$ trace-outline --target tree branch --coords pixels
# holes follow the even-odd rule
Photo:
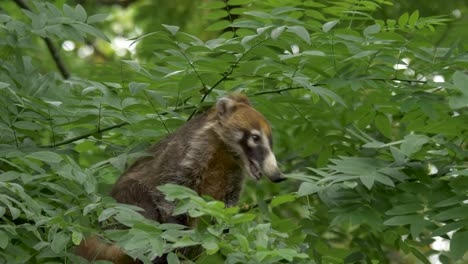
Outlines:
[[[97,133],[101,133],[106,132],[113,129],[125,126],[129,124],[128,122],[123,122],[113,125],[100,129],[98,128],[81,135],[53,144],[50,144],[41,146],[41,148],[51,148],[60,146],[75,142],[76,141],[87,138]],[[183,106],[185,107],[181,107],[174,111],[176,111],[187,110],[195,108],[195,106]],[[166,112],[159,113],[160,116],[169,114],[169,111],[164,111]]]
[[[408,79],[403,79],[393,78],[389,79],[377,78],[371,78],[367,79],[356,79],[359,80],[368,80],[386,82],[393,82],[397,81],[399,82],[414,83],[418,83],[425,84],[428,82],[427,81]],[[300,86],[291,86],[293,87],[289,87],[278,89],[269,90],[257,92],[251,95],[256,96],[266,94],[280,93],[286,91],[291,90],[306,89],[306,87]],[[317,86],[324,85],[327,83],[315,83],[312,85]]]
[[[47,37],[43,37],[42,39],[43,39],[59,71],[64,79],[69,79],[70,75],[70,74],[61,58],[59,54],[59,50],[53,43],[51,39]],[[21,8],[32,12],[31,8],[22,0],[14,0],[15,3]]]
[[[41,146],[43,148],[50,148],[57,147],[59,146],[68,144],[79,140],[87,138],[97,133],[101,133],[117,128],[130,124],[127,122],[122,122],[102,129],[96,129],[85,134],[78,136],[59,142],[55,144],[52,144]]]

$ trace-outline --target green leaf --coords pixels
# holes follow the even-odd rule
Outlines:
[[[85,22],[87,18],[87,14],[85,9],[79,4],[75,7],[75,19],[81,22]]]
[[[320,186],[319,188],[315,183],[305,182],[303,182],[300,186],[298,192],[298,196],[304,196],[308,195],[313,194],[321,190]]]
[[[72,241],[74,245],[79,245],[83,239],[83,234],[80,232],[73,231],[72,234],[71,239],[72,237]]]
[[[374,54],[378,53],[378,51],[376,50],[369,50],[367,51],[363,51],[356,54],[352,56],[345,59],[344,61],[353,60],[351,59],[356,59],[364,57],[367,57]]]
[[[143,69],[141,68],[140,64],[137,61],[127,60],[123,60],[121,61],[129,65],[134,71],[139,72]]]
[[[196,192],[186,187],[174,184],[163,184],[165,185],[158,186],[157,189],[164,193],[166,195],[166,199],[170,201],[174,201],[176,199],[182,199],[194,197],[198,196]]]
[[[15,220],[16,219],[20,216],[21,212],[21,210],[10,205],[7,206],[9,210],[11,215],[11,219]]]
[[[5,249],[8,245],[10,239],[8,233],[4,232],[5,231],[0,230],[0,248]]]
[[[186,236],[181,239],[178,239],[172,246],[172,248],[181,248],[191,246],[198,245],[201,243],[196,241],[195,241],[190,238]]]
[[[457,260],[461,259],[468,250],[468,242],[467,244],[468,238],[468,231],[464,230],[459,230],[453,235],[451,240],[450,241],[450,255],[452,255],[453,256],[455,260]]]
[[[215,254],[219,249],[219,247],[216,238],[215,239],[212,235],[206,234],[203,236],[202,243],[202,247],[206,250],[206,254],[209,255]]]
[[[453,109],[458,109],[466,107],[468,107],[468,75],[467,75],[462,72],[459,71],[455,72],[452,78],[454,83],[454,86],[461,91],[461,95],[456,94],[454,95],[449,96],[449,106]]]
[[[410,247],[410,249],[414,256],[415,255],[422,263],[427,264],[431,264],[431,262],[417,249],[413,247]]]
[[[392,138],[392,128],[390,119],[384,114],[380,113],[378,114],[377,114],[374,120],[376,126],[380,133],[381,132],[385,137],[389,138]]]
[[[40,160],[47,163],[58,163],[62,161],[63,159],[60,155],[53,152],[47,151],[38,151],[40,152],[35,152],[28,155],[26,157],[35,159]]]
[[[413,28],[416,24],[419,18],[419,10],[415,10],[411,15],[409,18],[408,23],[408,25],[411,27],[409,28]]]
[[[374,179],[373,175],[364,175],[359,177],[364,186],[365,186],[370,190],[373,186],[375,178]]]
[[[376,173],[375,175],[375,179],[376,181],[381,183],[387,186],[394,187],[395,187],[394,183],[390,178],[385,175],[380,173]]]
[[[442,221],[450,220],[463,219],[468,218],[468,205],[462,205],[464,206],[459,206],[445,210],[439,213],[433,217],[435,220]]]
[[[164,253],[165,241],[160,237],[153,237],[151,238],[150,238],[149,242],[153,251],[159,256],[162,256]]]
[[[460,71],[456,71],[453,75],[452,80],[453,78],[454,86],[457,87],[463,94],[468,95],[468,75]]]
[[[417,152],[421,149],[423,145],[427,143],[430,139],[426,136],[424,135],[420,135],[412,134],[414,135],[409,135],[405,136],[404,140],[400,147],[401,152],[408,156],[408,157]]]
[[[289,262],[292,262],[295,257],[305,259],[303,258],[307,258],[308,255],[307,255],[303,253],[299,253],[295,250],[290,248],[279,248],[281,249],[276,249],[276,254],[284,259]]]
[[[273,198],[271,202],[270,203],[270,207],[272,208],[285,203],[295,201],[297,197],[296,195],[292,194],[284,194]]]
[[[271,38],[274,40],[278,39],[278,38],[284,30],[285,30],[286,26],[282,26],[277,28],[276,28],[272,30],[271,34]]]
[[[340,20],[332,20],[334,21],[325,22],[327,23],[323,24],[322,29],[325,33],[331,30],[339,21]]]
[[[87,214],[95,209],[101,205],[98,203],[94,203],[90,204],[86,205],[86,206],[83,210],[83,215],[87,215]]]
[[[468,107],[468,95],[463,94],[461,95],[455,95],[449,96],[449,104],[450,108],[455,110],[458,109]]]
[[[34,122],[26,121],[17,121],[12,125],[15,127],[20,129],[36,131],[34,130],[41,130],[43,127],[39,124]]]
[[[232,223],[233,224],[237,224],[245,222],[249,222],[255,219],[256,217],[256,215],[254,214],[237,214],[229,218],[228,222]]]
[[[66,16],[70,18],[74,18],[75,14],[74,9],[70,6],[66,4],[64,4],[63,7],[63,11],[65,15]]]
[[[0,14],[0,22],[1,24],[11,21],[11,17],[5,14]],[[0,87],[1,89],[1,84]]]
[[[316,56],[325,56],[326,54],[324,52],[316,50],[307,50],[301,53],[305,55]]]
[[[401,28],[405,27],[408,22],[409,17],[408,13],[405,13],[399,17],[398,22],[398,23]]]
[[[218,10],[209,13],[204,17],[207,19],[213,19],[215,20],[223,18],[228,16],[230,14],[225,10]]]
[[[390,146],[390,150],[393,157],[397,163],[402,163],[406,161],[406,155],[399,149],[393,146]]]
[[[412,215],[395,216],[389,219],[384,222],[384,225],[391,226],[399,226],[411,224],[419,222],[422,218],[422,216],[417,214],[410,214]]]
[[[387,167],[387,162],[380,160],[372,158],[348,157],[339,157],[342,159],[331,159],[330,161],[336,165],[328,165],[328,167],[337,171],[345,174],[349,174],[359,176],[366,175],[375,174],[379,169]]]
[[[303,26],[288,26],[286,31],[289,32],[294,33],[308,44],[311,44],[311,41],[309,33]]]
[[[101,22],[106,20],[109,15],[110,14],[94,14],[96,15],[92,15],[88,17],[87,22],[89,24]]]
[[[225,20],[220,20],[222,21],[218,21],[212,24],[205,29],[207,31],[219,31],[229,27],[231,25],[229,21]]]
[[[389,210],[385,212],[385,214],[390,215],[396,215],[411,214],[416,213],[424,208],[423,207],[420,203],[410,203],[412,204],[408,204],[398,205]]]
[[[173,35],[177,35],[175,34],[179,31],[180,27],[176,26],[169,25],[163,24],[162,25],[163,27]]]
[[[458,221],[450,223],[449,223],[445,225],[438,228],[432,232],[431,236],[433,237],[437,236],[441,236],[445,235],[451,231],[455,230],[468,226],[468,221]]]
[[[364,35],[368,36],[374,34],[379,33],[381,29],[380,25],[376,24],[369,26],[365,28],[363,32],[364,34]]]
[[[57,232],[54,236],[50,245],[51,249],[56,253],[60,253],[64,251],[67,246],[68,242],[70,239],[70,235],[66,233],[63,231],[59,232]]]
[[[5,88],[10,87],[10,84],[8,83],[0,82],[0,89],[4,89]]]
[[[236,233],[238,234],[234,234],[234,235],[236,238],[242,251],[246,253],[249,252],[249,242],[247,238],[244,235],[240,234]]]
[[[6,182],[15,180],[21,177],[22,175],[22,174],[16,171],[6,171],[8,172],[1,173],[0,176],[0,182]]]
[[[102,211],[98,218],[98,221],[101,222],[108,219],[109,218],[114,215],[118,213],[118,211],[114,208],[106,208],[106,209]]]
[[[86,33],[91,35],[102,39],[108,42],[110,42],[110,41],[105,34],[96,28],[87,24],[83,23],[74,23],[70,25],[78,30],[78,31]]]

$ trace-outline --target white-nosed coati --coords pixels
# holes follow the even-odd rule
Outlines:
[[[172,212],[175,204],[166,200],[161,192],[156,189],[157,186],[168,183],[178,184],[195,190],[199,195],[208,195],[218,200],[224,201],[227,206],[232,206],[236,204],[242,189],[245,175],[250,175],[257,180],[263,175],[267,176],[274,182],[282,180],[282,176],[277,166],[275,155],[272,151],[272,138],[270,125],[264,117],[251,106],[247,97],[240,94],[234,94],[218,100],[216,104],[207,112],[199,115],[185,124],[169,136],[150,148],[152,156],[140,159],[127,170],[118,180],[112,190],[111,194],[118,202],[139,206],[145,210],[141,213],[146,217],[162,223],[170,222],[188,225],[188,220],[185,216],[173,217]],[[138,263],[127,256],[114,245],[103,244],[94,236],[81,243],[77,250],[78,254],[88,259],[104,259],[119,263]]]

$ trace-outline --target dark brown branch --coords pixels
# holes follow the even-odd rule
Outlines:
[[[98,133],[102,133],[110,130],[124,126],[130,124],[127,122],[123,122],[101,129],[96,129],[85,134],[68,139],[57,143],[56,144],[52,144],[41,146],[43,148],[51,148],[59,146],[64,145],[83,139],[87,138],[93,135]]]
[[[428,82],[426,81],[410,79],[405,79],[393,78],[389,79],[377,78],[371,78],[369,79],[358,79],[361,80],[369,80],[385,82],[397,81],[401,82],[412,83],[420,83],[425,84]]]
[[[130,124],[127,122],[122,122],[117,124],[106,127],[102,129],[95,129],[82,135],[77,136],[57,143],[56,144],[52,144],[41,146],[43,148],[50,148],[68,144],[83,139],[87,138],[93,135],[98,133],[102,133],[110,130],[124,126]],[[187,110],[195,108],[195,106],[186,106],[178,108],[177,109],[173,111],[178,111]],[[168,110],[165,112],[159,113],[160,116],[169,114]]]
[[[394,82],[396,81],[410,83],[417,83],[426,84],[427,82],[428,81],[417,80],[405,79],[391,78],[393,79],[374,78],[370,78],[368,79],[356,79],[359,80],[368,80],[386,82]],[[257,92],[251,95],[256,96],[266,94],[279,93],[290,90],[307,89],[306,87],[300,86],[292,86],[294,87],[289,87],[278,89],[269,90]],[[325,85],[325,83],[314,83],[313,86],[318,86]]]
[[[42,39],[43,39],[57,67],[61,74],[64,79],[69,79],[70,75],[70,74],[61,58],[59,54],[59,50],[57,48],[53,43],[51,39],[47,37],[43,37]],[[22,0],[14,0],[15,3],[21,8],[32,12],[31,8]]]
[[[263,94],[280,93],[285,91],[292,90],[304,89],[306,88],[302,86],[299,86],[295,87],[290,87],[279,89],[277,89],[262,91],[251,94],[254,96],[263,95]]]

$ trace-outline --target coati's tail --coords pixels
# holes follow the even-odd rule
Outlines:
[[[121,248],[114,244],[109,244],[102,241],[96,236],[91,236],[81,242],[79,246],[76,249],[76,254],[81,256],[86,259],[90,261],[97,260],[105,260],[113,262],[115,264],[136,264],[141,262],[133,259],[124,253]]]

